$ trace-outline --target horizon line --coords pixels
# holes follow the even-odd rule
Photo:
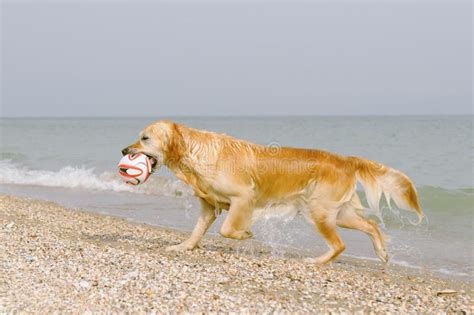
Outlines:
[[[0,119],[60,119],[83,118],[123,118],[127,119],[140,118],[262,118],[260,117],[279,118],[304,117],[431,117],[446,117],[469,116],[474,116],[474,113],[439,114],[297,114],[285,115],[273,114],[264,115],[266,114],[252,115],[200,115],[183,115],[179,114],[175,115],[160,115],[138,116],[130,116],[122,115],[116,116],[112,115],[108,116],[103,115],[91,116],[84,115],[72,116],[4,116],[0,115]]]

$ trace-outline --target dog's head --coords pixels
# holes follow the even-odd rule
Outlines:
[[[158,121],[148,126],[139,133],[139,138],[136,142],[122,150],[122,155],[131,154],[142,153],[146,155],[151,159],[152,167],[152,172],[166,162],[172,157],[173,149],[175,146],[175,141],[177,130],[177,125],[170,121]]]

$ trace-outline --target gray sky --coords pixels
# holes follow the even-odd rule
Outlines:
[[[157,2],[118,1],[19,1],[2,1],[1,32],[2,116],[136,116],[189,115],[283,115],[446,114],[463,114],[472,112],[472,5],[470,1],[387,1],[238,1],[209,2],[201,1]]]

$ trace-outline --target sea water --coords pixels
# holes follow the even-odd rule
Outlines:
[[[392,263],[423,269],[456,277],[473,278],[473,217],[474,203],[473,172],[473,116],[332,117],[167,117],[196,128],[224,133],[261,144],[323,149],[345,155],[354,155],[376,160],[406,173],[414,182],[428,220],[416,227],[409,223],[415,218],[413,213],[382,208],[381,226],[389,238],[387,246]],[[0,193],[17,195],[56,201],[63,205],[101,213],[122,216],[135,221],[187,230],[191,230],[199,213],[198,203],[190,188],[176,179],[170,171],[163,167],[144,184],[135,187],[124,184],[117,175],[117,163],[121,156],[120,150],[137,140],[139,130],[159,118],[134,118],[0,119]],[[316,256],[326,250],[324,242],[307,221],[297,216],[263,217],[253,228],[256,238],[271,245],[278,256],[288,246],[308,250]],[[346,245],[345,255],[376,259],[370,239],[359,231],[340,230]],[[209,232],[216,233],[225,211]]]

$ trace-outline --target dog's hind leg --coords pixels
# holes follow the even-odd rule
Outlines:
[[[249,231],[252,221],[252,216],[254,208],[253,201],[252,203],[251,198],[235,198],[231,203],[227,216],[222,225],[220,230],[220,234],[225,237],[240,240],[244,240],[252,237],[254,235]]]
[[[166,251],[180,251],[191,250],[197,247],[199,242],[203,236],[215,220],[216,219],[215,208],[207,202],[204,199],[200,198],[200,202],[202,207],[200,216],[195,226],[191,235],[188,239],[181,243],[177,245],[171,246],[166,248]]]
[[[323,264],[328,262],[336,258],[345,248],[345,246],[336,229],[336,218],[338,210],[336,209],[329,209],[319,208],[311,211],[311,216],[316,226],[325,239],[329,247],[329,251],[322,255],[316,258],[306,258],[304,262],[310,263]]]
[[[373,243],[374,248],[377,255],[383,262],[388,263],[388,255],[385,248],[384,238],[377,225],[374,221],[367,219],[363,217],[357,213],[355,208],[350,204],[346,204],[340,211],[337,216],[336,222],[338,226],[345,228],[354,229],[359,230],[369,235]]]

